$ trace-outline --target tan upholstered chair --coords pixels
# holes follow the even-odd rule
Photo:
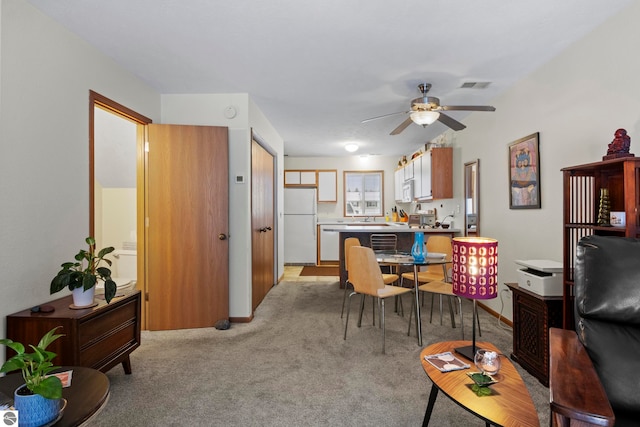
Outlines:
[[[385,354],[385,299],[391,297],[399,296],[406,293],[411,292],[411,289],[388,285],[384,283],[384,280],[374,252],[371,248],[359,246],[355,246],[350,249],[349,260],[349,280],[355,289],[349,296],[349,302],[347,305],[347,315],[345,323],[345,328],[344,339],[346,340],[350,309],[351,297],[358,294],[362,295],[358,325],[360,328],[362,317],[362,311],[364,307],[364,297],[367,295],[372,296],[380,302],[380,324],[382,331],[382,353]]]

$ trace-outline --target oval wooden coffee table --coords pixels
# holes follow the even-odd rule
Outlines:
[[[94,416],[98,414],[108,401],[110,384],[107,376],[103,373],[94,369],[82,367],[64,367],[55,372],[63,372],[69,370],[73,370],[71,386],[63,389],[63,398],[67,400],[67,404],[62,417],[55,425],[55,427],[77,426],[89,421]],[[15,389],[24,382],[22,375],[18,373],[12,373],[0,379],[0,391],[12,398]]]
[[[441,391],[457,404],[485,421],[486,425],[509,426],[540,426],[538,415],[530,395],[520,375],[507,357],[501,354],[501,369],[496,378],[498,382],[490,386],[493,395],[479,397],[469,387],[474,383],[466,373],[477,370],[473,362],[454,352],[455,348],[471,345],[471,341],[449,341],[436,343],[428,346],[420,353],[420,360],[427,375],[432,380],[432,387],[426,412],[424,417],[423,426],[427,426],[439,391]],[[446,352],[451,352],[461,360],[468,363],[472,368],[447,372],[440,371],[423,358],[426,356]],[[495,346],[486,342],[476,342],[477,348],[487,349],[501,353]]]

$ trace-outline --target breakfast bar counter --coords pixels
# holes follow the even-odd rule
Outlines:
[[[414,241],[414,233],[421,232],[425,234],[425,243],[430,235],[447,235],[452,238],[462,231],[458,229],[428,228],[410,228],[406,225],[379,223],[372,222],[365,225],[363,223],[338,225],[325,227],[327,231],[339,232],[340,288],[344,288],[347,278],[347,272],[345,268],[344,253],[344,243],[345,239],[352,237],[358,238],[362,246],[370,247],[370,237],[372,234],[385,233],[392,233],[397,235],[397,251],[410,252],[412,246]]]

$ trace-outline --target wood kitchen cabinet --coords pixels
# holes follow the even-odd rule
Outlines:
[[[548,387],[549,379],[549,327],[562,327],[562,296],[542,296],[521,288],[515,283],[504,284],[512,291],[513,315],[513,352],[510,357],[516,361],[526,370],[539,380],[542,384]]]
[[[577,244],[582,237],[595,234],[599,235],[640,238],[639,220],[640,208],[640,159],[632,156],[563,168],[563,188],[564,194],[563,209],[564,239],[563,246],[563,329],[574,329],[574,296],[573,292],[574,268]],[[622,227],[603,226],[598,224],[598,217],[600,202],[600,191],[604,188],[608,189],[611,212],[625,212],[626,225]]]
[[[421,161],[421,183],[420,188],[421,194],[415,196],[419,200],[442,199],[453,198],[453,151],[452,147],[436,147],[429,150],[413,161]]]
[[[131,374],[130,353],[140,345],[140,333],[141,291],[133,291],[121,297],[115,297],[110,304],[96,296],[97,306],[84,309],[71,309],[72,299],[70,295],[45,304],[53,307],[54,311],[50,313],[34,312],[28,309],[6,316],[6,337],[26,345],[31,344],[36,345],[45,333],[57,326],[62,326],[57,332],[65,335],[48,346],[48,350],[58,354],[52,362],[57,365],[90,367],[105,372],[121,362],[126,374]],[[13,350],[7,348],[6,353],[7,359],[13,355]]]

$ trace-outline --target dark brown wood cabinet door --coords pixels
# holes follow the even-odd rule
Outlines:
[[[152,125],[148,126],[148,152],[146,194],[147,205],[146,252],[147,263],[148,325],[149,330],[160,330],[205,327],[213,326],[216,321],[229,318],[228,197],[228,129],[223,127],[172,125]]]
[[[252,202],[251,206],[252,216],[252,308],[254,311],[275,283],[274,272],[274,236],[275,232],[274,219],[274,157],[268,152],[256,141],[252,140],[252,179],[251,186]]]

